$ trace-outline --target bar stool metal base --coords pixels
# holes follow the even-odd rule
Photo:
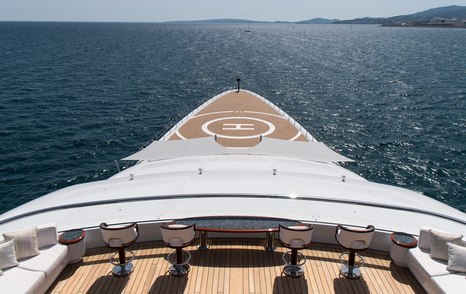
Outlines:
[[[114,266],[112,270],[112,274],[117,277],[123,277],[129,275],[132,271],[134,267],[132,263],[133,260],[135,255],[132,251],[127,251],[125,252],[130,254],[130,257],[126,257],[126,263],[121,263],[119,262],[119,258],[116,256],[120,253],[116,252],[110,257],[110,261]]]
[[[123,277],[129,275],[132,271],[134,267],[132,263],[126,263],[128,264],[117,265],[116,264],[112,270],[112,274],[117,277]]]
[[[175,277],[180,277],[186,275],[190,270],[190,266],[189,264],[183,265],[179,265],[175,264],[169,267],[169,274]]]
[[[342,265],[340,268],[340,274],[346,278],[353,279],[359,279],[362,275],[360,268],[348,266],[346,265]]]
[[[341,275],[346,278],[351,279],[357,279],[361,278],[362,274],[360,267],[364,264],[364,260],[362,256],[356,253],[354,253],[354,264],[350,265],[349,262],[349,258],[345,258],[345,256],[347,256],[351,253],[345,252],[339,256],[339,259],[342,264],[340,268],[340,275]]]
[[[287,276],[289,277],[296,278],[302,277],[304,275],[304,271],[302,267],[298,265],[285,265],[283,269],[283,273]]]
[[[292,255],[292,251],[288,251],[284,253],[283,252],[282,258],[285,264],[282,271],[286,276],[294,278],[298,278],[303,276],[304,275],[304,271],[302,267],[305,264],[306,260],[305,256],[301,253],[300,252],[296,252],[296,263],[291,262],[293,258]]]
[[[182,262],[181,260],[177,261],[177,257],[176,251],[174,251],[167,256],[167,260],[171,265],[168,271],[169,271],[170,275],[174,276],[175,277],[180,277],[185,275],[190,272],[190,267],[189,262],[191,258],[191,256],[190,252],[182,250],[182,255],[183,253]],[[175,258],[172,257],[175,256]]]

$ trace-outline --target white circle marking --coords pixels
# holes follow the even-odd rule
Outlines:
[[[274,132],[275,130],[275,126],[271,123],[267,121],[261,119],[249,117],[221,117],[223,118],[219,118],[211,120],[207,122],[202,125],[202,131],[207,134],[213,136],[217,135],[217,137],[228,139],[247,139],[256,138],[261,136],[266,136]],[[260,134],[248,136],[231,136],[219,134],[213,132],[208,129],[208,126],[213,123],[219,121],[223,120],[227,120],[229,119],[242,119],[258,121],[263,123],[267,125],[270,129],[265,132]]]

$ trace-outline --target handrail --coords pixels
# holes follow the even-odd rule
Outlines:
[[[35,210],[24,213],[1,220],[0,221],[0,225],[25,217],[47,212],[60,210],[100,205],[106,205],[118,203],[140,202],[158,200],[198,199],[203,198],[228,198],[271,199],[291,200],[302,201],[309,201],[333,203],[355,205],[380,208],[401,211],[417,213],[441,218],[465,225],[466,225],[466,221],[455,217],[431,211],[416,208],[412,208],[386,204],[339,199],[333,199],[314,196],[265,195],[237,194],[238,195],[226,194],[197,194],[192,195],[160,195],[145,196],[134,198],[129,197],[125,198],[84,202],[71,204],[62,205]]]

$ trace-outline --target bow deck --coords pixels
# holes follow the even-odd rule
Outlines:
[[[259,143],[261,136],[285,140],[296,141],[313,141],[313,138],[293,120],[275,106],[263,98],[248,91],[229,91],[205,103],[198,111],[193,113],[174,133],[169,136],[168,140],[173,140],[201,138],[216,135],[218,143],[226,147],[251,147]]]

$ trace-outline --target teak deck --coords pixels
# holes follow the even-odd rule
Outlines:
[[[169,140],[190,139],[217,135],[217,141],[222,145],[229,147],[251,147],[259,143],[260,135],[278,139],[303,141],[307,141],[306,137],[287,119],[265,102],[248,92],[242,91],[238,93],[233,91],[226,94],[217,99],[198,112],[179,128],[177,132],[170,137]]]
[[[103,248],[89,250],[81,263],[67,266],[47,293],[193,293],[358,293],[425,293],[408,269],[398,267],[392,263],[387,253],[372,251],[363,252],[366,262],[362,270],[364,276],[359,280],[349,280],[338,275],[338,258],[342,250],[339,246],[312,243],[310,247],[302,252],[308,260],[305,264],[305,278],[292,279],[281,274],[283,262],[281,256],[285,249],[279,246],[275,252],[264,251],[262,240],[212,239],[209,251],[197,251],[196,244],[186,248],[192,252],[191,271],[187,276],[179,278],[171,277],[167,272],[169,265],[165,258],[171,249],[166,248],[162,242],[152,242],[136,243],[130,248],[136,255],[134,262],[135,269],[129,277],[121,278],[113,277],[111,273],[112,266],[108,260],[113,251]]]

